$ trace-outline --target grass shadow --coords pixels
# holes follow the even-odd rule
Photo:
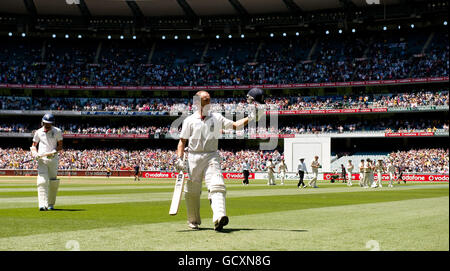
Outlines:
[[[288,232],[308,232],[308,230],[304,230],[298,229],[300,230],[292,229],[294,230],[284,229],[265,229],[247,228],[225,228],[221,231],[217,233],[230,233],[242,231],[269,231]],[[212,228],[199,228],[198,230],[194,230],[190,229],[177,231],[178,232],[189,232],[208,231],[214,231],[214,229]]]
[[[83,211],[87,211],[84,209],[62,209],[56,208],[50,211],[66,211],[70,212]]]

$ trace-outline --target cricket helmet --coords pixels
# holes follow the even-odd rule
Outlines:
[[[258,88],[251,88],[247,94],[247,101],[250,103],[254,101],[261,104],[264,103],[264,93],[262,89]]]
[[[42,121],[44,123],[48,123],[53,124],[54,122],[54,115],[50,113],[47,113],[43,116]]]

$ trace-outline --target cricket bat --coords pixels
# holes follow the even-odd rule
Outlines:
[[[21,162],[23,163],[27,163],[33,161],[37,159],[40,159],[44,157],[56,154],[58,152],[55,150],[53,151],[44,153],[44,154],[38,156],[38,157]]]
[[[178,211],[182,196],[185,180],[184,172],[180,171],[176,179],[176,181],[173,194],[170,208],[169,213],[171,215],[176,215]]]

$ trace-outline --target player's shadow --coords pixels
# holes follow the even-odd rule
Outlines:
[[[243,231],[269,231],[286,232],[308,232],[307,230],[295,229],[291,230],[287,229],[265,229],[239,228],[226,228],[222,229],[221,233],[229,233]]]
[[[68,209],[70,208],[64,209],[60,209],[56,208],[51,211],[63,211],[72,212],[83,211],[87,211],[84,209]]]
[[[299,230],[293,229],[294,230],[284,229],[265,229],[247,228],[225,228],[218,232],[219,233],[230,233],[242,231],[269,231],[288,232],[308,232],[308,230],[304,230],[300,229]],[[214,231],[214,229],[212,228],[200,228],[197,230],[192,230],[190,229],[178,231],[179,232],[192,232],[203,231],[207,230]]]

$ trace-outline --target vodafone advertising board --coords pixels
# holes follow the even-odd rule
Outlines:
[[[402,180],[406,181],[431,182],[448,182],[449,180],[449,175],[441,174],[409,174],[405,173],[402,177]],[[332,173],[324,173],[323,176],[324,176],[324,180],[331,180]],[[360,179],[360,174],[352,174],[352,180],[359,181]],[[389,174],[382,174],[382,181],[389,181]],[[374,174],[374,180],[378,180],[378,174]],[[342,180],[341,176],[340,178],[339,176],[338,180]],[[395,177],[394,180],[397,180],[397,177]]]
[[[146,172],[142,172],[142,177],[145,178],[153,178],[158,179],[171,178],[175,178],[179,174],[174,172],[169,172],[149,171],[144,171]],[[244,178],[243,173],[233,172],[222,172],[224,179],[231,180],[241,180]],[[250,173],[249,178],[250,179],[254,179],[255,177],[255,173]],[[186,172],[184,177],[189,178],[188,174]]]
[[[404,173],[401,180],[419,182],[449,182],[449,174],[428,174]],[[106,171],[67,170],[58,170],[58,176],[107,176]],[[175,179],[178,173],[172,172],[148,171],[144,171],[140,173],[143,178],[156,179]],[[4,169],[0,169],[0,176],[37,176],[37,170]],[[244,178],[243,173],[237,172],[222,172],[224,179],[229,180],[235,180],[240,181]],[[118,171],[111,171],[111,176],[124,177],[134,176],[134,171],[124,170]],[[249,179],[267,179],[267,173],[259,172],[249,174]],[[332,173],[320,173],[318,177],[319,180],[331,180],[331,176],[336,175]],[[298,177],[293,173],[290,172],[286,174],[286,180],[298,180]],[[352,180],[359,181],[360,177],[359,173],[355,174],[352,174]],[[389,181],[389,174],[382,174],[382,181]],[[377,174],[374,174],[374,179],[377,180]],[[304,177],[308,179],[312,176],[308,175]],[[279,177],[276,173],[275,177],[279,179]],[[338,180],[341,180],[340,175],[339,176]],[[186,173],[185,177],[189,177]]]

